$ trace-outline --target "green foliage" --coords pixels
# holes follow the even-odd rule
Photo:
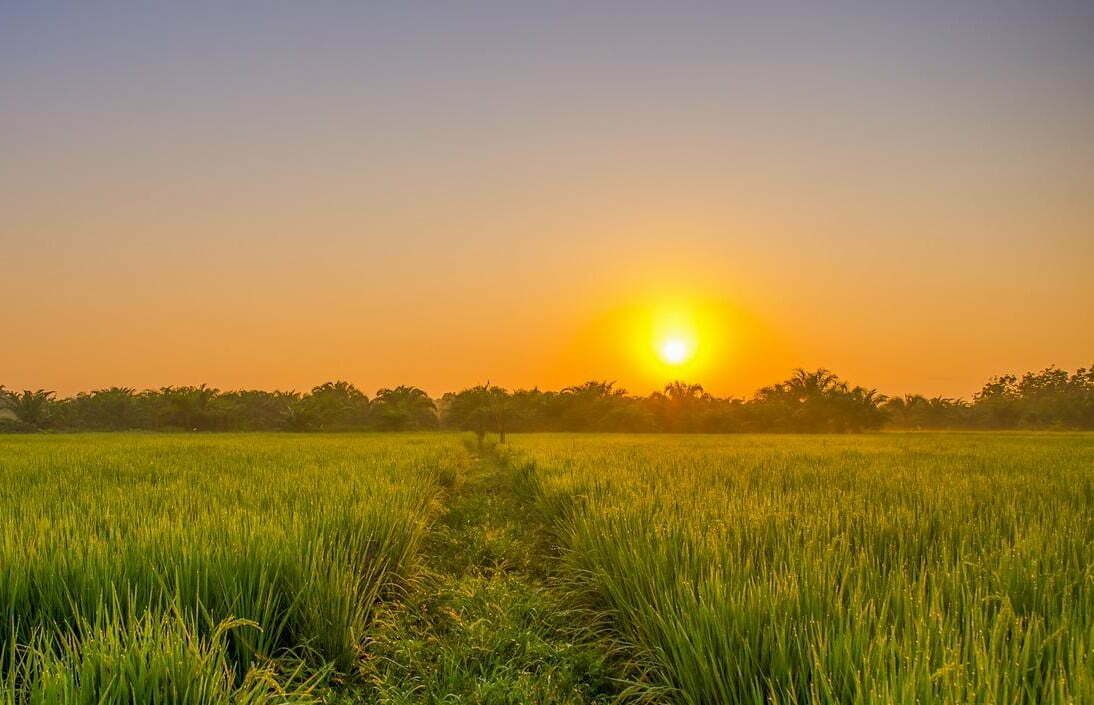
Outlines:
[[[524,476],[529,493],[556,525],[577,595],[609,618],[635,662],[634,694],[669,694],[671,701],[696,705],[780,703],[861,705],[998,703],[1066,705],[1094,700],[1094,448],[1089,435],[883,435],[838,438],[774,437],[519,436],[514,451],[537,465]]]
[[[55,395],[54,392],[41,389],[35,391],[27,390],[17,393],[0,387],[0,408],[8,411],[20,422],[26,426],[37,429],[43,428],[50,419],[50,405]]]
[[[0,688],[11,703],[150,702],[300,702],[290,698],[245,695],[276,662],[307,664],[311,672],[353,672],[378,598],[411,576],[441,474],[462,456],[462,447],[443,436],[193,436],[57,435],[0,438],[0,652],[17,665],[23,653],[43,654],[37,665],[27,663]],[[162,698],[126,700],[121,688],[139,685]],[[251,626],[223,630],[224,620],[245,620]]]
[[[96,430],[121,430],[143,426],[137,395],[134,389],[121,387],[108,388],[79,394],[69,402],[66,416],[71,415],[89,428]]]
[[[324,383],[312,389],[310,394],[299,400],[298,405],[305,416],[311,420],[311,430],[335,431],[340,430],[362,429],[366,427],[369,411],[369,401],[367,396],[350,383],[342,381]]]
[[[36,427],[19,420],[13,416],[9,417],[0,416],[0,433],[34,433],[40,430]]]
[[[984,427],[1010,428],[1015,427],[1051,427],[1094,428],[1094,366],[1087,369],[1082,368],[1070,375],[1065,371],[1051,367],[1037,373],[1028,372],[1019,379],[1012,374],[991,379],[974,398],[972,423]]]
[[[903,397],[894,397],[886,400],[882,406],[892,424],[900,428],[913,429],[939,429],[956,428],[969,425],[970,406],[966,401],[938,396],[929,399],[920,395],[907,395]]]
[[[300,395],[294,392],[247,390],[241,390],[223,393],[216,397],[214,403],[220,426],[223,430],[242,431],[271,430],[278,429],[297,430],[286,422],[294,407],[299,401]]]
[[[475,432],[481,449],[486,433],[495,432],[499,434],[501,442],[505,442],[505,434],[512,429],[515,419],[519,414],[514,399],[505,389],[492,385],[488,382],[453,394],[446,394],[442,400],[443,417],[448,427]]]
[[[879,429],[886,418],[878,406],[886,399],[875,390],[849,386],[828,370],[822,368],[812,372],[801,369],[796,370],[793,376],[784,382],[761,389],[757,395],[756,401],[773,430],[810,433],[823,432],[856,432]]]
[[[217,625],[206,639],[198,636],[182,621],[168,616],[158,617],[147,616],[126,620],[111,617],[53,641],[42,639],[17,659],[0,685],[6,692],[6,702],[43,705],[305,705],[318,702],[312,691],[323,673],[298,680],[299,671],[283,676],[273,664],[254,665],[240,679],[227,657],[226,640],[233,631],[258,628],[245,620],[226,620]]]
[[[528,508],[514,490],[512,473],[487,455],[463,472],[447,497],[445,513],[438,518],[423,551],[427,560],[424,578],[400,603],[388,603],[380,608],[362,669],[369,685],[354,702],[400,705],[435,703],[465,703],[469,705],[579,705],[610,702],[614,689],[607,660],[581,618],[566,606],[563,595],[549,588],[543,576],[544,559],[535,522],[529,521]]]
[[[510,446],[484,446],[475,461],[452,435],[46,435],[0,438],[0,701],[3,705],[395,703],[567,704],[610,702],[618,695],[647,702],[842,705],[1076,704],[1094,699],[1094,443],[1085,434],[930,434],[849,436],[518,435]],[[659,401],[685,417],[710,401],[701,387],[674,384]],[[565,392],[572,399],[627,400],[612,385],[596,384]]]
[[[360,430],[407,431],[447,428],[472,431],[482,440],[486,434],[528,431],[589,431],[703,433],[750,432],[833,433],[873,431],[887,424],[902,429],[1019,428],[1094,429],[1094,366],[1071,373],[1051,367],[1040,372],[992,378],[971,401],[915,395],[888,398],[872,389],[847,383],[828,370],[796,370],[788,380],[759,389],[752,399],[716,398],[699,385],[676,381],[645,397],[630,395],[610,381],[591,381],[555,392],[536,389],[509,391],[489,383],[446,394],[437,405],[421,388],[406,386],[380,389],[373,401],[348,381],[327,382],[306,393],[248,390],[223,392],[205,385],[161,388],[138,393],[127,388],[102,389],[58,401],[46,390],[16,392],[0,389],[0,431],[150,429],[200,431],[288,430],[293,431],[337,431]]]
[[[217,426],[215,409],[213,403],[220,391],[203,384],[199,386],[162,387],[157,400],[160,411],[160,421],[164,426],[188,430],[212,430]]]
[[[399,386],[393,389],[380,389],[372,403],[370,412],[372,427],[378,430],[398,431],[432,429],[437,427],[438,423],[435,403],[424,391],[416,387]]]
[[[556,392],[523,389],[513,393],[487,384],[444,396],[442,419],[449,427],[473,431],[481,438],[488,432],[527,431],[609,431],[732,432],[749,430],[787,432],[853,432],[879,429],[886,419],[880,405],[885,399],[874,390],[850,386],[824,369],[813,372],[799,370],[785,382],[760,390],[752,401],[714,398],[699,385],[676,381],[647,397],[632,397],[609,381],[592,381]]]

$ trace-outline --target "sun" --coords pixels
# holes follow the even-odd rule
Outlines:
[[[674,337],[663,340],[659,347],[659,352],[663,361],[671,365],[679,365],[684,363],[691,357],[692,353],[691,345],[685,340],[681,338]]]
[[[699,298],[667,295],[658,300],[653,297],[633,303],[606,332],[614,343],[621,341],[626,345],[615,348],[632,358],[635,372],[641,374],[644,383],[659,386],[666,382],[683,378],[694,379],[709,373],[720,361],[725,359],[723,339],[728,325],[720,308]]]

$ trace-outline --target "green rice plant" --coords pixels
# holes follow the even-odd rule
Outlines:
[[[524,480],[567,547],[565,567],[592,606],[605,612],[649,678],[633,691],[670,693],[676,701],[697,705],[733,703],[1082,703],[1094,700],[1094,437],[1088,434],[881,434],[862,437],[789,437],[527,436],[516,439],[517,455],[535,464]]]
[[[466,458],[459,443],[447,436],[161,435],[105,434],[0,438],[0,611],[6,630],[0,631],[0,649],[9,654],[34,647],[50,656],[50,671],[39,669],[41,683],[68,689],[59,671],[84,668],[93,644],[123,644],[125,653],[137,653],[156,640],[205,644],[210,658],[229,665],[240,683],[274,660],[294,660],[320,672],[329,666],[346,673],[354,668],[376,600],[414,575],[416,551],[434,511],[439,481]],[[172,614],[187,631],[164,631],[155,619]],[[256,626],[223,630],[224,620]]]
[[[240,620],[225,620],[214,629],[207,639],[198,638],[182,621],[168,615],[157,617],[147,615],[121,621],[116,615],[58,639],[39,639],[12,661],[2,686],[4,703],[35,705],[298,705],[318,702],[312,693],[323,673],[300,679],[296,672],[283,679],[272,666],[253,666],[240,680],[226,657],[225,638],[234,631],[259,628],[255,624]]]

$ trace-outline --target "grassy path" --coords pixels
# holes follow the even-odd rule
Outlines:
[[[579,620],[569,613],[549,585],[544,566],[549,564],[535,516],[515,492],[513,471],[490,454],[483,454],[450,491],[444,514],[439,518],[425,547],[425,576],[404,600],[387,606],[379,613],[363,670],[370,685],[360,700],[372,703],[444,703],[570,705],[610,702],[614,689],[603,654],[581,633]]]

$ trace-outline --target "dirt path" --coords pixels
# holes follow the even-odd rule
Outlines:
[[[370,684],[361,701],[384,703],[582,704],[609,702],[615,690],[603,654],[580,632],[580,620],[567,613],[560,597],[551,589],[544,571],[548,564],[537,519],[514,490],[515,472],[491,454],[482,454],[447,495],[445,513],[439,518],[424,549],[425,577],[405,599],[380,611],[363,671]]]

